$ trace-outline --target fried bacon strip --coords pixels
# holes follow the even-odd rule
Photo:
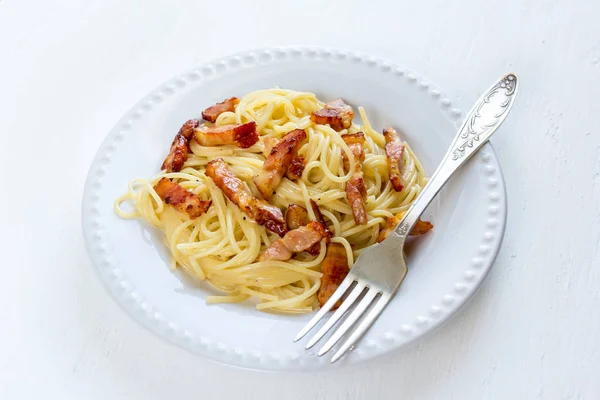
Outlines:
[[[302,206],[295,204],[290,204],[287,209],[285,215],[287,228],[290,230],[296,229],[302,226],[307,226],[310,222],[310,218],[307,210]],[[334,235],[327,227],[323,217],[317,204],[311,199],[311,206],[316,217],[316,221],[322,224],[325,228],[328,241]],[[306,250],[310,255],[318,255],[320,252],[320,243],[318,242]]]
[[[196,118],[185,122],[174,139],[171,146],[170,151],[163,163],[161,168],[169,172],[179,172],[187,159],[187,156],[189,148],[189,141],[193,134],[195,128],[199,126],[199,122]]]
[[[388,217],[386,221],[386,227],[380,231],[377,239],[377,243],[379,243],[386,239],[388,235],[392,233],[398,224],[401,220],[405,212],[399,212],[396,216]],[[411,236],[415,236],[424,234],[433,228],[433,223],[419,219],[418,220],[412,229],[410,233]]]
[[[321,271],[323,275],[321,279],[321,285],[318,291],[317,296],[319,302],[322,307],[328,300],[331,296],[338,288],[348,273],[349,269],[348,261],[345,248],[341,243],[330,243],[328,246],[326,255],[321,266]],[[340,299],[334,306],[332,309],[338,308],[342,300]]]
[[[299,205],[295,204],[290,204],[286,212],[286,222],[288,229],[295,229],[301,226],[306,225],[311,221],[307,210],[303,207]],[[316,202],[311,199],[310,203],[316,218],[316,221],[321,223],[325,228],[329,237],[333,237],[333,234],[327,227],[323,216]]]
[[[253,177],[253,181],[263,197],[268,200],[273,196],[275,188],[279,185],[281,180],[286,173],[298,151],[302,143],[306,138],[306,132],[301,129],[296,129],[286,134],[272,149],[269,155],[263,165],[262,169]]]
[[[257,142],[259,138],[256,129],[256,123],[252,121],[241,125],[232,124],[228,125],[208,127],[203,125],[194,130],[194,138],[201,146],[214,146],[231,144],[235,144],[241,148],[248,148]]]
[[[202,112],[202,118],[207,121],[215,123],[217,119],[221,113],[230,111],[231,112],[235,111],[235,106],[241,101],[236,97],[232,97],[226,99],[222,102],[209,107]]]
[[[342,99],[339,98],[326,104],[324,108],[313,112],[311,116],[311,121],[314,123],[323,125],[328,124],[332,127],[331,128],[338,132],[351,126],[354,115],[352,107],[344,103]]]
[[[173,182],[167,178],[162,177],[154,187],[154,189],[164,202],[173,206],[180,211],[187,213],[190,218],[196,218],[205,213],[211,205],[212,200],[205,201],[201,200],[198,196],[188,191],[178,184]]]
[[[367,224],[367,214],[365,205],[366,195],[367,195],[362,170],[362,161],[364,161],[364,154],[363,145],[365,141],[364,135],[361,131],[353,134],[345,134],[341,136],[349,147],[354,157],[355,170],[351,178],[346,184],[346,195],[352,209],[355,222],[358,225],[362,225]],[[350,170],[349,160],[344,152],[342,152],[345,170]]]
[[[291,180],[295,181],[299,180],[302,176],[303,171],[306,163],[305,159],[302,155],[298,155],[293,158],[289,167],[286,173],[286,177]]]
[[[236,176],[228,167],[222,158],[218,158],[211,161],[207,164],[205,174],[213,180],[216,185],[227,197],[231,201],[235,204],[248,216],[271,231],[283,237],[287,232],[283,215],[280,209],[274,206],[268,204],[252,195],[241,179]]]
[[[305,158],[301,155],[298,155],[293,158],[285,176],[290,180],[295,181],[301,178],[306,162]],[[265,137],[262,139],[263,143],[263,153],[265,156],[269,156],[272,150],[280,141],[279,139],[272,137]]]
[[[383,129],[383,134],[386,142],[385,147],[389,168],[389,174],[390,180],[395,191],[399,192],[403,190],[404,186],[402,175],[402,165],[405,148],[405,144],[401,140],[396,130],[390,127]]]
[[[295,204],[290,204],[286,210],[285,216],[287,228],[290,230],[296,229],[302,226],[306,225],[310,222],[310,218],[307,210],[303,207],[299,205]]]
[[[275,260],[279,260],[283,261],[288,260],[292,257],[294,253],[300,252],[308,249],[318,242],[323,238],[327,236],[327,229],[319,222],[315,221],[311,221],[305,226],[301,226],[288,232],[283,238],[277,240],[271,244],[259,258],[260,261]]]

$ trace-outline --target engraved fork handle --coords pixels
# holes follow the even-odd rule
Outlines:
[[[508,74],[502,78],[483,94],[470,111],[467,116],[442,161],[420,194],[405,214],[395,230],[396,235],[389,235],[403,243],[408,234],[420,216],[433,199],[454,173],[474,154],[485,144],[506,118],[513,105],[519,84],[516,75]]]

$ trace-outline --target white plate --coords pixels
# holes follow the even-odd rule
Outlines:
[[[185,120],[199,116],[202,109],[228,96],[245,94],[254,90],[276,86],[315,93],[323,100],[341,97],[354,106],[363,105],[377,131],[388,125],[401,128],[430,175],[454,137],[461,114],[435,85],[405,68],[381,59],[351,52],[319,48],[276,48],[239,54],[192,69],[163,84],[135,105],[111,131],[99,150],[89,171],[83,201],[83,227],[88,250],[103,282],[120,305],[134,318],[155,333],[171,342],[212,360],[243,367],[270,370],[313,370],[330,366],[327,357],[321,358],[291,340],[311,316],[283,316],[258,312],[249,304],[206,305],[204,300],[209,290],[195,288],[179,275],[169,270],[167,252],[160,233],[139,222],[121,220],[113,212],[113,200],[125,191],[128,180],[156,174],[176,132]],[[432,232],[415,242],[409,254],[409,272],[398,294],[355,350],[334,365],[348,365],[372,358],[404,345],[437,327],[457,311],[478,288],[492,264],[502,240],[506,217],[505,188],[499,164],[489,143],[463,169],[448,185],[427,212],[435,227]]]

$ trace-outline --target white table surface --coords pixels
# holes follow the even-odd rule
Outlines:
[[[0,399],[315,399],[600,399],[600,68],[599,4],[592,0],[550,1],[367,1],[240,1],[0,0],[0,176],[2,221],[0,299]],[[86,171],[104,135],[127,109],[159,83],[196,62],[255,47],[297,44],[339,46],[374,53],[401,63],[431,78],[465,110],[498,75],[513,70],[523,81],[517,105],[494,141],[507,183],[509,210],[507,231],[498,259],[483,287],[457,317],[436,332],[398,352],[359,367],[327,373],[263,373],[237,369],[208,362],[162,341],[128,318],[103,289],[85,253],[80,225],[81,198]]]

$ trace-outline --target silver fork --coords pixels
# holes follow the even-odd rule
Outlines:
[[[343,316],[348,315],[317,353],[321,356],[331,350],[348,332],[349,335],[331,359],[331,364],[342,357],[366,332],[381,313],[398,290],[407,272],[403,249],[406,238],[419,217],[448,180],[472,155],[478,151],[504,121],[512,107],[517,93],[518,81],[514,74],[508,74],[495,83],[473,106],[439,166],[419,196],[413,203],[395,229],[384,241],[363,250],[340,286],[303,329],[299,332],[294,341],[298,341],[310,331],[345,293],[349,292],[340,306],[308,342],[306,348],[311,348],[330,331]],[[361,317],[358,326],[350,332]]]

